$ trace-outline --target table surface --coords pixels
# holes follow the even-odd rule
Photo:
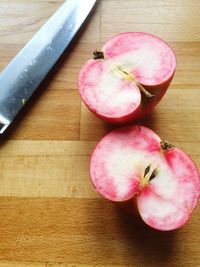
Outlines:
[[[138,267],[155,266],[200,267],[200,208],[196,209],[190,222],[179,230],[168,232],[155,231],[146,226],[137,218],[132,218],[112,203],[103,199],[93,191],[89,177],[89,161],[91,152],[97,141],[113,127],[99,120],[86,109],[80,99],[77,88],[77,77],[82,64],[91,57],[94,50],[101,47],[104,42],[117,33],[127,31],[143,31],[152,33],[166,40],[175,50],[178,62],[176,74],[168,92],[152,114],[142,123],[149,126],[163,138],[167,139],[190,154],[200,168],[200,152],[199,148],[200,138],[200,77],[199,73],[200,65],[200,0],[125,0],[99,0],[97,6],[85,28],[80,34],[69,55],[63,55],[59,62],[17,119],[11,128],[0,142],[0,266],[49,266],[133,266]],[[58,0],[53,1],[47,0],[22,0],[10,1],[0,0],[0,70],[2,70],[6,65],[63,2]]]

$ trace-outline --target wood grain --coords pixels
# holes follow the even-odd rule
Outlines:
[[[77,79],[80,68],[86,60],[91,58],[93,51],[98,48],[112,36],[124,31],[146,31],[159,36],[170,43],[177,56],[177,71],[167,93],[151,115],[140,123],[149,126],[161,136],[187,152],[200,168],[200,93],[200,78],[199,74],[200,64],[200,19],[199,14],[200,4],[199,0],[143,0],[139,1],[133,0],[99,0],[94,12],[68,53],[64,54],[9,130],[0,141],[0,267],[59,267],[94,266],[173,267],[200,267],[200,225],[200,210],[198,206],[189,223],[177,231],[167,232],[154,231],[142,223],[140,219],[132,217],[121,210],[115,205],[103,199],[93,190],[89,176],[89,162],[91,153],[98,140],[111,130],[117,127],[101,121],[88,111],[80,99],[77,87]],[[7,64],[64,1],[58,0],[20,0],[10,1],[0,0],[0,71],[4,68]]]
[[[1,171],[0,188],[0,196],[37,197],[57,197],[82,198],[99,197],[93,190],[89,177],[89,162],[90,154],[96,142],[78,141],[14,141],[10,141],[1,145],[0,154],[0,167]]]
[[[101,37],[104,39],[109,39],[113,35],[119,32],[130,31],[142,31],[149,32],[158,36],[169,42],[200,42],[199,27],[200,27],[199,14],[200,2],[197,0],[188,1],[184,0],[169,0],[165,1],[153,0],[146,1],[148,0],[133,1],[135,0],[119,1],[120,5],[114,5],[112,0],[102,1],[102,26]]]
[[[1,267],[44,267],[48,266],[44,263],[39,263],[25,262],[19,261],[21,262],[15,261],[1,261],[0,264]]]
[[[76,266],[79,264],[86,264],[94,266],[113,266],[133,266],[139,262],[138,266],[182,266],[183,263],[186,266],[198,266],[199,260],[198,256],[200,237],[198,234],[200,230],[197,214],[194,214],[194,217],[187,226],[177,231],[167,232],[159,232],[150,229],[137,218],[132,218],[113,204],[105,200],[101,199],[45,198],[10,198],[0,198],[1,215],[0,228],[1,233],[0,248],[1,260],[7,260],[41,262],[58,262],[72,264]],[[192,235],[195,228],[197,233]]]

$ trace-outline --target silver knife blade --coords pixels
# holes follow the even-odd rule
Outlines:
[[[67,0],[47,22],[34,36],[7,66],[0,74],[0,135],[4,132],[27,101],[54,65],[61,55],[69,45],[85,20],[94,6],[97,0]]]

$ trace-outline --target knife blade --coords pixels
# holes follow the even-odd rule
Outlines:
[[[34,36],[16,56],[5,68],[0,74],[0,135],[4,132],[11,123],[22,108],[55,64],[62,54],[68,47],[93,8],[97,0],[67,0]]]

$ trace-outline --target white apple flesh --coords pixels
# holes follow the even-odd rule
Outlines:
[[[200,183],[199,174],[193,161],[181,150],[171,146],[167,143],[162,141],[152,130],[142,126],[126,126],[111,132],[100,141],[92,154],[90,168],[91,179],[96,191],[109,200],[121,203],[131,199],[136,198],[138,209],[143,221],[150,226],[159,230],[172,230],[178,228],[186,223],[190,217],[198,201],[200,193]]]
[[[135,119],[140,119],[150,112],[160,100],[165,93],[173,77],[176,66],[176,61],[174,53],[170,47],[161,39],[150,34],[138,32],[126,32],[118,35],[112,38],[103,46],[102,51],[95,54],[96,59],[92,59],[86,62],[80,72],[78,83],[80,95],[87,107],[99,117],[109,122],[126,122]]]

